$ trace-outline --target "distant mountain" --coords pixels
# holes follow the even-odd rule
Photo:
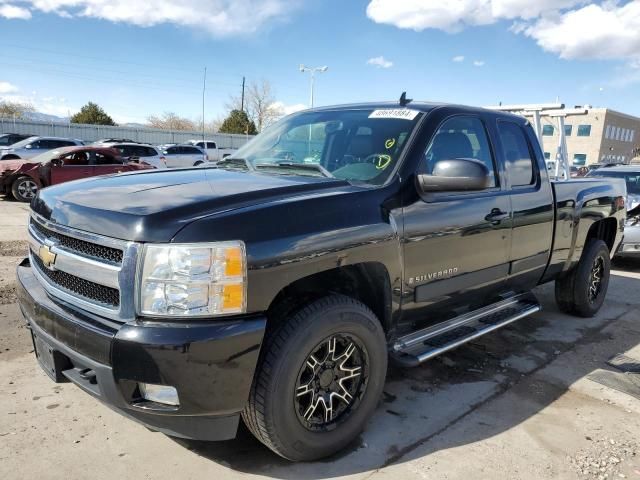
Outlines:
[[[62,123],[67,124],[69,121],[69,117],[60,117],[55,115],[47,114],[39,112],[29,112],[25,113],[25,117],[33,121],[45,122],[54,123]]]

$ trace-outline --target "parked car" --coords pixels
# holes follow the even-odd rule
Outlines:
[[[113,148],[119,151],[121,156],[128,159],[133,159],[138,158],[142,161],[151,165],[157,168],[167,168],[166,157],[159,152],[154,146],[147,144],[143,144],[135,142],[108,142],[101,145]]]
[[[55,137],[33,136],[7,147],[0,148],[0,160],[30,159],[40,154],[50,150],[70,146],[79,146],[83,145],[83,141],[75,139]]]
[[[7,147],[32,136],[33,135],[29,135],[10,133],[0,134],[0,148]]]
[[[94,142],[94,144],[100,144],[119,143],[138,143],[133,140],[122,138],[103,138],[105,139],[100,139]]]
[[[626,206],[628,213],[628,217],[626,222],[624,240],[617,253],[621,257],[627,256],[640,258],[640,165],[619,165],[605,167],[590,171],[587,177],[596,178],[613,178],[624,179],[627,189]]]
[[[407,103],[402,96],[400,104],[363,104],[321,108],[296,113],[271,126],[214,168],[154,171],[84,180],[41,190],[31,204],[29,257],[18,268],[18,298],[33,335],[36,359],[54,381],[71,381],[127,416],[168,435],[201,440],[221,440],[235,437],[241,417],[251,432],[272,451],[291,460],[314,460],[342,450],[358,436],[378,405],[384,387],[388,359],[409,368],[541,310],[531,290],[553,280],[560,310],[582,317],[594,316],[603,305],[608,287],[611,255],[621,242],[625,217],[624,182],[603,177],[551,183],[536,135],[525,118],[501,112],[445,104]],[[314,132],[313,153],[308,143],[308,131]]]
[[[150,165],[122,158],[118,150],[110,148],[85,146],[79,147],[67,147],[46,152],[29,160],[13,160],[0,162],[0,193],[13,195],[16,200],[24,202],[30,202],[41,188],[73,180],[95,176],[123,172],[144,170],[154,168]]]
[[[189,140],[188,144],[194,145],[202,149],[207,153],[208,159],[211,162],[216,162],[221,160],[226,157],[231,155],[237,151],[237,149],[222,149],[217,147],[217,142],[209,140],[204,141],[200,140]]]
[[[165,158],[166,166],[170,168],[187,167],[203,165],[208,159],[206,152],[199,147],[188,144],[176,145],[166,148],[162,153]]]

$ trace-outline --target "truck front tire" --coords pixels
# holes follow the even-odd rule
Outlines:
[[[592,240],[586,246],[578,264],[570,273],[556,280],[555,293],[557,303],[561,311],[586,318],[593,317],[600,309],[605,299],[608,287],[610,274],[610,251],[603,240]]]
[[[257,439],[280,456],[293,461],[311,461],[328,456],[342,449],[355,439],[375,410],[383,390],[387,367],[387,352],[384,332],[376,316],[363,304],[349,297],[338,295],[332,295],[313,302],[279,324],[266,338],[247,405],[242,414],[244,422]]]

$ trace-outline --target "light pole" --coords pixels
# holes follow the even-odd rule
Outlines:
[[[300,64],[299,69],[301,73],[310,72],[310,107],[313,108],[314,104],[314,88],[315,76],[316,72],[320,73],[324,73],[328,70],[328,66],[316,67],[308,67],[303,64]]]

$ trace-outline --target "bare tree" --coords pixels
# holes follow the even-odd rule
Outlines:
[[[24,118],[27,113],[35,112],[35,108],[31,104],[27,103],[16,102],[7,100],[0,100],[0,117],[14,118],[19,119]]]
[[[188,130],[192,131],[198,129],[196,123],[189,119],[180,116],[173,112],[166,112],[159,116],[149,116],[147,119],[148,125],[153,128],[169,130]]]
[[[255,124],[259,132],[281,117],[284,113],[282,106],[276,100],[272,86],[268,80],[262,79],[258,82],[251,82],[246,89],[245,94],[245,102],[244,109],[248,116]],[[226,106],[230,111],[235,110],[241,110],[242,106],[241,97],[236,96],[232,96],[229,102]]]

